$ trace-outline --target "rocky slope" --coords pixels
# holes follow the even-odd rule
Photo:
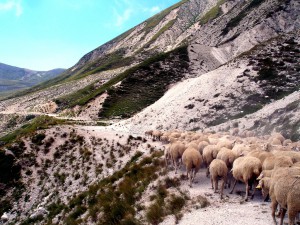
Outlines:
[[[185,0],[164,11],[84,56],[77,64],[55,79],[36,87],[28,94],[0,102],[1,126],[2,134],[18,129],[1,138],[0,168],[11,172],[0,176],[1,213],[8,212],[9,222],[23,224],[107,224],[113,222],[119,224],[159,223],[165,218],[164,224],[174,224],[179,221],[183,213],[182,224],[189,223],[201,214],[208,221],[226,224],[233,223],[231,219],[225,220],[219,219],[229,215],[220,209],[226,207],[237,219],[233,221],[242,224],[245,217],[250,224],[270,224],[268,206],[256,201],[241,205],[238,197],[229,196],[222,202],[214,197],[202,169],[199,173],[199,184],[189,191],[186,182],[172,172],[167,173],[162,166],[161,158],[163,147],[162,143],[144,139],[144,132],[149,129],[168,130],[178,129],[183,130],[225,132],[237,127],[240,135],[249,130],[258,135],[265,135],[277,131],[293,141],[300,141],[300,91],[300,50],[300,8],[299,1],[293,0],[285,1],[281,0],[215,1]],[[80,124],[92,121],[102,126],[84,126]],[[255,212],[255,220],[242,211]],[[213,204],[206,210],[201,209],[208,206],[207,198]],[[219,213],[217,217],[210,213],[217,209]],[[41,116],[47,113],[50,117]]]

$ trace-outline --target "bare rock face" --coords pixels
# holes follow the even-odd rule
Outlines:
[[[54,102],[51,101],[43,104],[42,104],[34,106],[33,111],[33,112],[48,113],[52,113],[56,112],[57,108],[57,104]]]

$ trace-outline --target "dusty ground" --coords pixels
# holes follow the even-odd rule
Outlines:
[[[223,224],[221,225],[243,224],[248,225],[252,224],[263,225],[273,224],[271,216],[270,203],[268,202],[263,202],[260,191],[256,191],[254,199],[247,202],[243,201],[243,196],[245,193],[245,184],[238,184],[235,189],[234,194],[229,194],[229,189],[224,189],[224,200],[220,200],[219,194],[215,194],[211,188],[210,179],[205,176],[206,168],[201,168],[196,177],[192,189],[188,185],[188,181],[184,180],[181,185],[181,188],[187,192],[192,199],[200,195],[206,197],[209,201],[211,205],[205,208],[192,208],[188,210],[185,210],[184,215],[178,224],[185,225],[216,225]],[[126,134],[126,129],[122,131],[115,131],[115,127],[95,127],[87,126],[80,129],[85,130],[94,135],[100,134],[105,135],[110,139],[114,137],[116,132],[122,133]],[[171,225],[176,224],[174,216],[169,216],[160,224],[165,225]],[[185,170],[183,166],[179,173],[175,174],[171,167],[169,170],[168,176],[172,177],[177,176],[178,178],[181,174],[185,174]],[[159,147],[163,145],[159,142],[155,142],[149,141]]]

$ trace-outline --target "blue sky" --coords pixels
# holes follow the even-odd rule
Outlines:
[[[178,0],[0,0],[0,62],[11,65],[36,70],[49,70],[55,68],[68,68],[72,66],[85,54],[145,20],[160,11],[180,1]]]

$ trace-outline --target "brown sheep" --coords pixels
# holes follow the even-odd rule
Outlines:
[[[166,146],[168,147],[165,147],[164,151],[165,163],[166,168],[168,168],[168,161],[171,160],[172,160],[171,152],[170,149],[170,145]]]
[[[260,179],[258,184],[256,188],[262,190],[262,194],[264,201],[267,201],[269,194],[271,183],[271,178],[269,177],[262,177],[264,178]]]
[[[152,137],[153,130],[149,130],[145,132],[145,133],[146,138],[148,135],[148,137]]]
[[[287,140],[284,140],[282,144],[283,146],[287,146],[293,143],[292,142],[290,139],[285,139]]]
[[[233,164],[232,173],[235,180],[234,184],[230,193],[233,193],[233,191],[235,187],[238,180],[244,182],[246,185],[246,192],[245,201],[249,200],[248,199],[249,192],[249,188],[253,181],[258,177],[261,172],[262,165],[261,164],[260,160],[254,157],[250,156],[244,156],[246,157],[241,157],[236,159]],[[252,199],[254,196],[255,190],[255,188],[251,197]]]
[[[216,158],[219,159],[223,160],[228,168],[231,169],[234,161],[237,157],[232,150],[226,148],[222,148],[218,153]]]
[[[163,143],[168,143],[169,141],[169,137],[167,135],[163,135],[160,137],[160,141]]]
[[[225,140],[221,140],[217,143],[217,147],[220,149],[223,147],[230,149],[232,149],[235,143],[235,139],[234,141],[229,141],[231,140],[223,139]]]
[[[277,156],[276,158],[275,156],[274,165],[274,169],[278,168],[279,167],[291,167],[293,164],[293,162],[291,158],[287,156]]]
[[[209,167],[210,176],[212,188],[213,189],[215,194],[218,189],[218,178],[220,177],[222,180],[221,188],[220,193],[220,198],[223,199],[223,194],[224,186],[227,181],[228,168],[227,167],[224,161],[219,159],[214,159],[211,163]]]
[[[203,155],[203,149],[210,144],[206,141],[200,141],[198,145],[198,149],[201,155],[202,153]]]
[[[160,137],[164,134],[162,132],[158,130],[154,130],[152,133],[152,136],[154,140],[160,140]]]
[[[261,163],[263,164],[266,158],[271,157],[269,156],[273,156],[273,154],[272,153],[260,150],[255,150],[250,152],[248,152],[250,153],[246,155],[248,156],[252,156],[257,158],[260,159]]]
[[[268,157],[265,159],[263,164],[262,165],[262,170],[272,170],[274,167],[275,156],[271,156],[269,157]]]
[[[244,155],[245,152],[250,152],[251,149],[250,149],[249,145],[243,144],[235,144],[233,148],[232,147],[232,151],[233,151],[235,155],[239,156]]]
[[[231,170],[233,163],[238,156],[236,156],[232,150],[226,148],[222,148],[217,155],[217,157],[216,158],[221,160],[224,161],[224,162],[229,170]],[[231,185],[231,183],[232,177],[230,173],[229,172],[227,182],[229,189]]]
[[[206,146],[203,150],[203,158],[204,164],[207,168],[206,175],[208,178],[209,174],[209,166],[211,162],[212,162],[214,158],[213,157],[213,152],[216,151],[217,148],[216,145],[210,145]]]
[[[201,155],[197,149],[190,147],[184,151],[184,152],[182,156],[182,161],[186,168],[187,176],[189,179],[189,186],[192,187],[192,183],[194,179],[196,174],[199,170],[202,164],[203,160]]]
[[[285,139],[282,134],[278,133],[273,133],[272,135],[271,133],[271,138],[276,138],[277,139],[282,143],[283,143]]]
[[[175,168],[175,173],[177,173],[178,165],[178,160],[181,159],[184,152],[186,148],[184,143],[183,143],[179,141],[172,143],[169,148],[169,150],[173,164],[173,165]]]
[[[300,154],[299,152],[291,151],[278,151],[274,152],[274,155],[277,156],[289,156],[291,158],[294,163],[299,162],[300,162]]]
[[[283,219],[287,210],[288,214],[289,222],[289,225],[294,225],[296,215],[300,212],[300,175],[287,175],[281,177],[276,180],[276,182],[271,181],[270,195],[271,199],[272,217],[275,224],[277,224],[276,221],[275,216],[275,212],[278,205],[279,204],[282,210],[280,217],[280,224],[283,224]]]
[[[260,174],[258,178],[256,179],[259,180],[265,177],[269,177],[270,178],[271,177],[274,170],[263,170]]]

